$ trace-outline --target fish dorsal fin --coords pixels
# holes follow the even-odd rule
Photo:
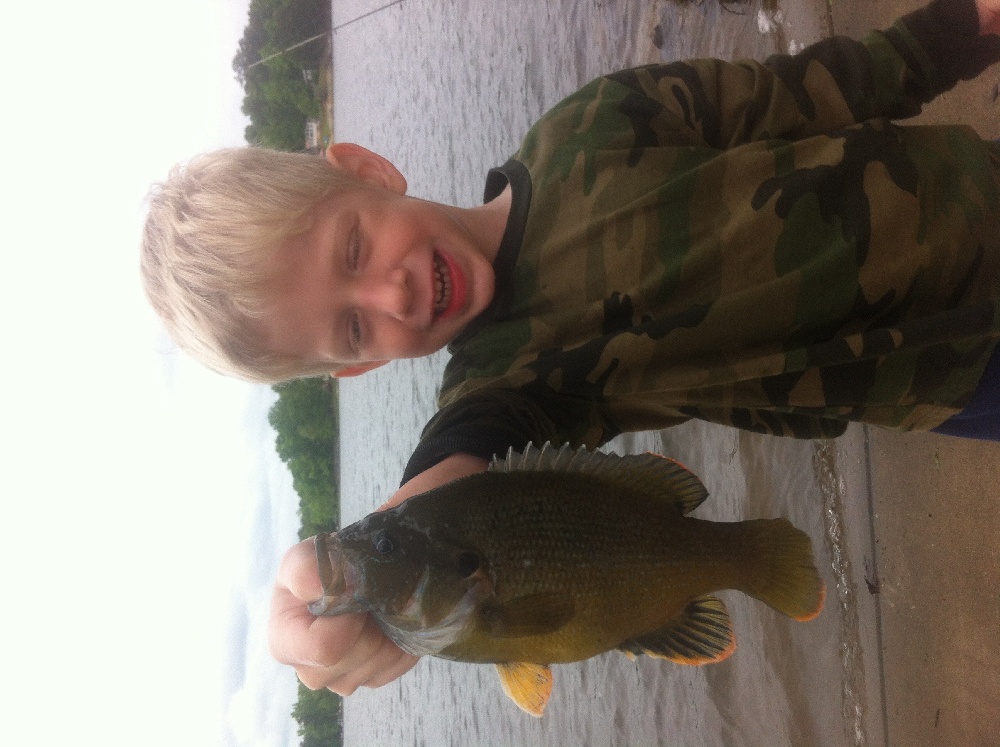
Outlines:
[[[519,597],[503,603],[484,603],[481,609],[481,618],[486,631],[492,636],[498,638],[516,638],[551,633],[560,629],[572,618],[575,608],[574,600],[570,595],[550,592],[540,592]]]
[[[535,717],[541,717],[551,694],[553,679],[551,670],[547,665],[520,662],[496,663],[496,668],[505,694],[527,713]]]
[[[617,647],[631,658],[639,654],[668,659],[677,663],[694,665],[722,661],[733,653],[736,647],[730,620],[722,601],[710,594],[693,599],[678,616],[661,629],[625,642]]]
[[[494,457],[489,467],[490,471],[501,472],[530,471],[558,471],[575,472],[594,475],[674,500],[683,514],[689,513],[704,501],[709,493],[698,477],[674,459],[651,453],[624,456],[589,450],[585,447],[575,448],[566,443],[560,449],[547,442],[540,450],[530,442],[520,454],[510,449],[506,458]]]

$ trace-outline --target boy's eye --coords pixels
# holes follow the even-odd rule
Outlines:
[[[360,259],[361,249],[360,237],[356,227],[351,233],[348,247],[347,256],[348,269],[352,271],[357,271]]]
[[[350,315],[348,323],[348,333],[350,348],[356,353],[360,351],[361,347],[361,323],[359,315],[356,312]]]

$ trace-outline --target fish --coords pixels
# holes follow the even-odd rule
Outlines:
[[[335,533],[316,535],[316,552],[324,595],[308,607],[315,616],[368,612],[392,641],[413,655],[495,665],[504,692],[529,715],[542,716],[553,686],[551,665],[579,661],[616,649],[631,658],[642,654],[692,666],[721,661],[736,651],[730,618],[717,590],[736,589],[801,622],[815,618],[822,608],[826,590],[815,565],[810,538],[783,517],[719,523],[689,516],[709,495],[702,481],[680,463],[658,454],[621,455],[547,443],[494,458],[487,470],[411,497],[391,509],[374,513]]]

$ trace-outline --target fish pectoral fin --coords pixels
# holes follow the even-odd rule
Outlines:
[[[730,620],[722,601],[710,594],[693,599],[680,614],[661,629],[625,642],[617,648],[630,657],[641,654],[667,659],[678,663],[695,665],[721,661],[733,653],[736,647]]]
[[[541,592],[515,598],[506,602],[484,605],[481,612],[483,624],[490,635],[499,638],[514,638],[551,633],[563,627],[573,616],[575,606],[572,596],[548,592]]]
[[[527,713],[536,717],[541,717],[550,697],[553,679],[551,670],[547,665],[521,662],[507,662],[495,664],[505,694]]]

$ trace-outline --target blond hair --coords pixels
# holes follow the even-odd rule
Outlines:
[[[276,256],[286,240],[309,229],[314,208],[325,199],[354,183],[354,178],[316,155],[283,152],[246,146],[204,154],[172,170],[166,181],[153,186],[148,199],[149,209],[142,240],[140,268],[145,294],[177,345],[213,370],[251,381],[269,383],[286,379],[328,373],[329,368],[268,352],[257,326],[269,302],[270,268],[281,259]]]

